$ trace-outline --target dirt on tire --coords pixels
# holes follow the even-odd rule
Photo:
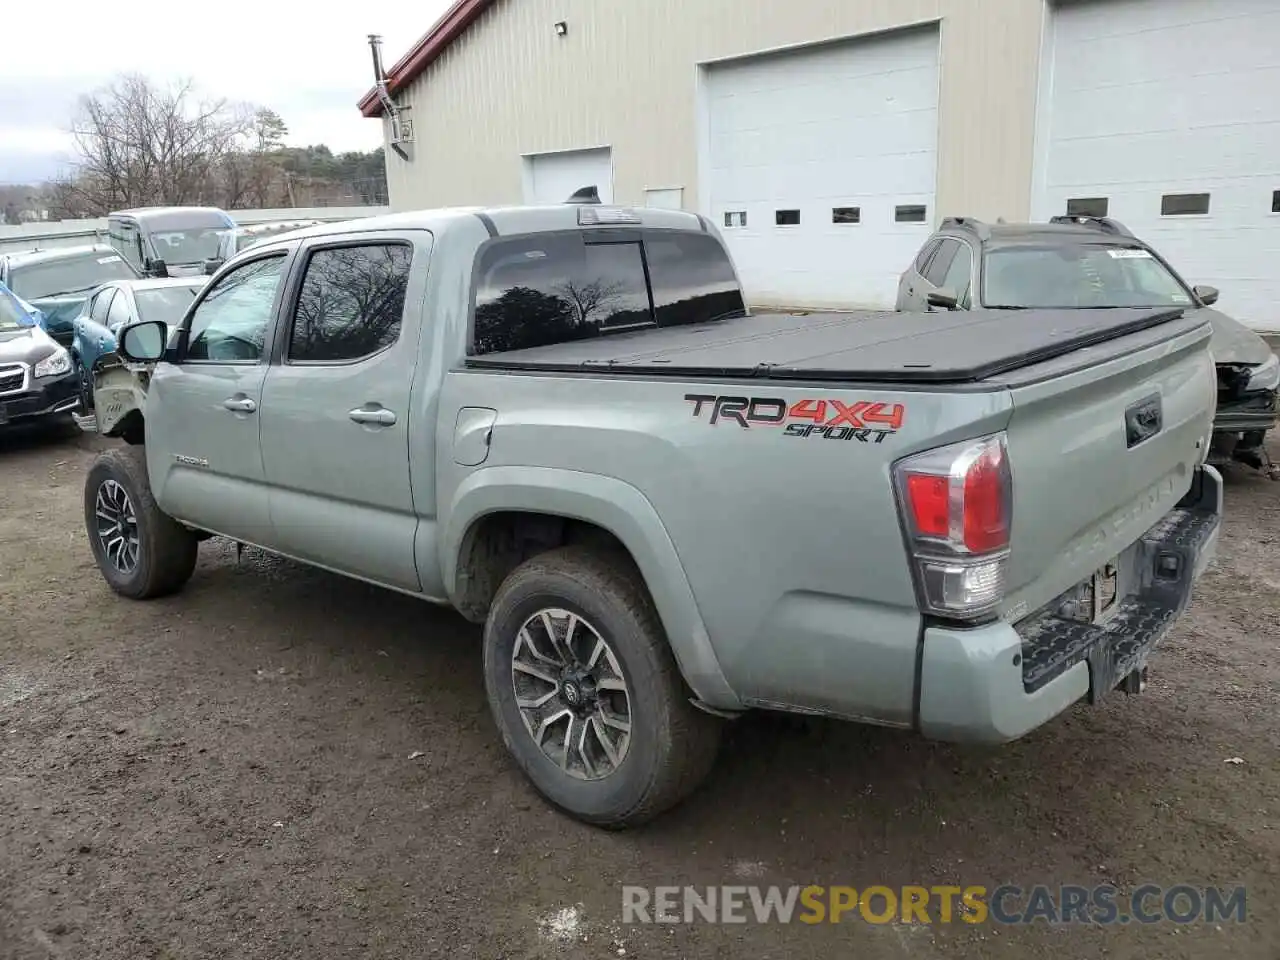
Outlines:
[[[1023,740],[998,748],[963,748],[856,725],[757,714],[731,723],[709,781],[687,801],[642,829],[614,834],[557,814],[533,792],[504,751],[484,696],[479,629],[445,610],[214,539],[201,545],[197,570],[181,594],[141,604],[114,595],[97,572],[83,527],[83,481],[100,439],[11,430],[0,436],[0,960],[187,958],[777,958],[1219,958],[1276,960],[1280,934],[1280,660],[1280,486],[1247,469],[1229,470],[1224,537],[1189,611],[1153,658],[1149,690],[1078,707]],[[840,924],[623,924],[623,886],[985,884],[1246,887],[1246,922],[1085,925],[867,922],[851,914]]]

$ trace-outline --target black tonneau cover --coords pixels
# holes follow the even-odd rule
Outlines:
[[[1182,318],[1183,308],[1000,310],[921,314],[877,312],[794,314],[765,313],[703,325],[645,329],[546,346],[468,357],[465,362],[469,368],[520,371],[662,375],[689,377],[721,376],[784,379],[957,383],[975,382],[1085,347]],[[1189,331],[1205,321],[1187,318],[1185,325]]]

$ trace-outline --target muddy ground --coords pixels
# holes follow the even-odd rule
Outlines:
[[[1280,657],[1280,487],[1246,471],[1230,475],[1225,539],[1189,613],[1155,657],[1148,692],[1077,709],[1021,742],[998,749],[961,749],[879,729],[758,716],[734,724],[710,783],[686,805],[640,832],[605,834],[547,810],[502,751],[483,698],[477,630],[449,612],[326,574],[212,541],[184,594],[144,605],[115,598],[96,573],[81,525],[81,482],[98,439],[11,434],[0,437],[0,960],[35,958],[538,958],[1081,958],[1280,957]],[[1097,927],[896,924],[623,926],[622,884],[1116,884],[1126,890],[1145,883],[1247,886],[1246,923]]]

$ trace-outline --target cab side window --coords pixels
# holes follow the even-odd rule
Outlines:
[[[113,331],[131,319],[128,297],[125,293],[119,292],[111,301],[106,320],[106,326]]]
[[[107,326],[110,306],[117,291],[113,288],[108,288],[96,294],[90,309],[90,319],[103,326]]]
[[[371,356],[393,345],[400,337],[413,250],[405,243],[373,243],[315,250],[309,257],[292,320],[287,360],[295,363],[352,362]]]
[[[246,263],[222,277],[208,291],[191,315],[185,360],[197,362],[238,363],[254,363],[261,360],[285,261],[284,253]]]
[[[969,291],[971,283],[972,263],[972,256],[969,246],[961,243],[940,286],[952,290],[956,295],[958,305],[967,306]]]
[[[939,249],[928,265],[924,275],[926,280],[935,287],[942,287],[954,259],[961,246],[957,240],[947,238],[943,240]]]

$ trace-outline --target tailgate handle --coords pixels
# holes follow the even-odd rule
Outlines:
[[[1162,401],[1158,394],[1143,399],[1129,406],[1125,413],[1126,439],[1127,447],[1131,449],[1159,433],[1163,426]]]

